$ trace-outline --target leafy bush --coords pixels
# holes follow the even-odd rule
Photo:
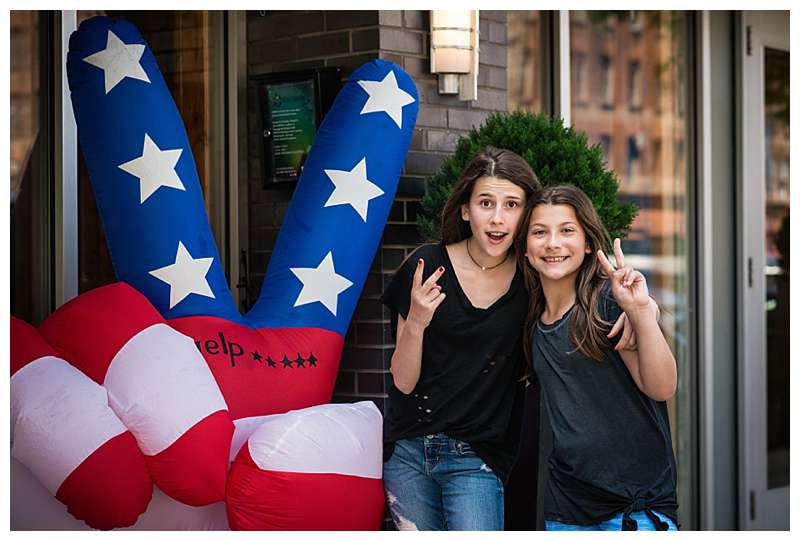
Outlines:
[[[439,238],[440,214],[453,185],[464,168],[481,149],[488,145],[510,150],[518,154],[530,164],[543,186],[562,184],[574,184],[581,188],[592,201],[611,237],[625,237],[637,212],[635,205],[621,202],[617,199],[618,179],[615,173],[607,169],[603,161],[602,149],[599,145],[589,146],[585,135],[563,125],[562,120],[547,115],[519,111],[511,113],[493,113],[484,124],[459,140],[455,153],[444,162],[439,172],[429,179],[426,192],[421,202],[421,209],[417,219],[417,225],[423,238],[433,241]]]

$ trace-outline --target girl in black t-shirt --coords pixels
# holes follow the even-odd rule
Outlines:
[[[553,448],[547,464],[544,500],[546,530],[585,529],[601,530],[677,529],[676,471],[664,401],[673,396],[677,383],[676,361],[657,323],[644,275],[625,264],[618,238],[614,242],[616,268],[605,256],[609,238],[592,203],[581,190],[571,185],[545,188],[532,199],[518,239],[517,249],[530,295],[530,308],[526,325],[526,347],[542,390],[542,400],[553,434]],[[611,323],[623,310],[637,335],[637,351],[616,350],[607,336]]]
[[[398,530],[503,530],[503,484],[514,460],[519,426],[513,426],[514,410],[520,403],[520,378],[524,364],[521,338],[528,297],[511,248],[528,199],[541,187],[527,162],[512,152],[489,147],[478,153],[463,172],[442,212],[442,243],[422,246],[402,264],[381,299],[391,309],[396,331],[396,347],[390,363],[393,385],[390,389],[384,429],[385,450],[384,482],[389,510]]]

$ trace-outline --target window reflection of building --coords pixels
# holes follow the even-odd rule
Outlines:
[[[600,94],[602,98],[602,107],[610,109],[614,107],[614,75],[612,71],[613,67],[611,58],[607,56],[603,55],[600,58]]]
[[[585,132],[591,144],[601,144],[609,166],[620,179],[620,199],[636,203],[640,211],[623,246],[627,261],[646,275],[651,292],[664,307],[663,328],[678,361],[679,393],[668,403],[677,456],[692,456],[691,397],[682,389],[690,389],[688,285],[686,192],[687,187],[685,95],[687,88],[685,15],[674,12],[570,12],[571,66],[579,66],[586,57],[588,80],[584,84],[593,90],[584,98],[572,90],[572,125],[579,131]],[[689,511],[693,507],[683,498],[691,497],[691,460],[679,462],[679,494],[681,510]]]
[[[588,89],[588,76],[587,72],[588,64],[586,55],[582,53],[576,53],[574,57],[573,65],[571,65],[572,83],[572,90],[576,98],[576,105],[582,106],[587,104],[589,94]]]
[[[612,144],[611,136],[608,134],[601,134],[599,137],[599,143],[602,149],[604,157],[605,162],[607,167],[613,169],[612,157],[610,153],[611,148]]]
[[[541,27],[541,14],[537,11],[509,11],[507,18],[507,66],[508,111],[514,111],[520,109],[539,113],[542,109],[542,56],[540,43]]]
[[[626,155],[627,153],[626,162],[626,177],[630,179],[641,176],[642,174],[640,151],[636,136],[629,136],[627,139]]]
[[[632,110],[638,110],[641,106],[641,76],[640,65],[638,61],[631,61],[628,68],[629,72],[628,78],[629,82],[628,86],[629,104],[629,108]]]

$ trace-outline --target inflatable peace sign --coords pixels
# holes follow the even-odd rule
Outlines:
[[[195,506],[221,500],[225,489],[225,474],[196,475],[198,471],[226,471],[232,426],[252,426],[251,418],[327,403],[331,397],[346,332],[389,213],[410,140],[418,108],[415,84],[405,72],[389,62],[375,60],[354,71],[320,126],[275,245],[259,299],[246,316],[236,310],[207,219],[198,178],[183,124],[150,50],[133,24],[97,17],[84,22],[70,40],[67,69],[78,132],[116,275],[139,293],[123,285],[108,286],[83,295],[55,312],[41,327],[42,335],[68,359],[96,381],[118,380],[119,392],[109,389],[110,401],[117,395],[133,396],[125,387],[134,378],[149,404],[124,403],[131,423],[137,424],[140,409],[157,418],[168,410],[180,413],[156,442],[126,423],[144,451],[155,483],[172,497]],[[216,393],[190,359],[200,351],[224,401]],[[116,368],[126,347],[129,366]],[[152,314],[138,296],[140,292],[157,311]],[[242,464],[259,463],[258,458],[240,456]],[[195,342],[189,349],[175,330]],[[247,439],[237,434],[233,451]],[[181,469],[180,482],[168,482]]]

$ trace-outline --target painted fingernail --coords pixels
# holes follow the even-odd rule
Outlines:
[[[438,270],[440,271],[438,272],[442,272],[444,271],[444,267],[442,266],[440,266]]]
[[[418,261],[418,265],[421,265],[422,264],[423,260],[420,258]]]

